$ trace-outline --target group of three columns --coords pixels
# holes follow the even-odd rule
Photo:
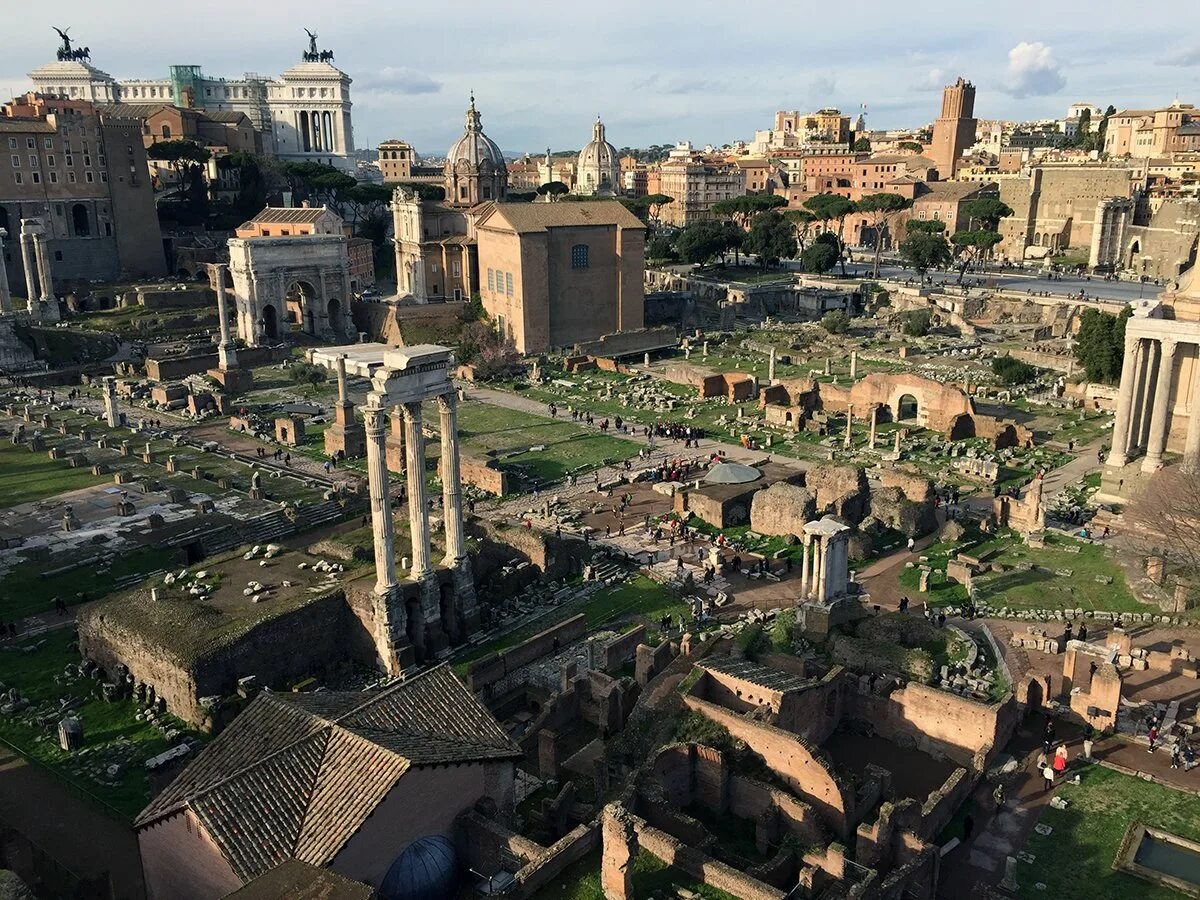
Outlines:
[[[1112,448],[1107,459],[1108,466],[1123,467],[1138,450],[1144,448],[1145,455],[1141,468],[1146,473],[1161,468],[1170,432],[1172,391],[1179,341],[1166,337],[1159,338],[1127,335],[1113,434]],[[1183,470],[1191,475],[1200,470],[1200,359],[1196,359],[1192,369],[1191,407],[1184,446]]]
[[[446,552],[443,565],[452,572],[456,611],[447,622],[441,603],[441,593],[432,563],[428,501],[425,476],[425,443],[420,401],[400,403],[404,424],[408,509],[412,548],[410,578],[419,585],[422,621],[417,629],[409,622],[408,633],[420,645],[416,649],[421,654],[436,652],[444,642],[446,629],[451,639],[459,637],[460,615],[469,627],[474,611],[474,587],[466,554],[463,519],[457,427],[457,396],[453,390],[436,397],[440,415],[441,475]],[[377,596],[386,601],[398,593],[386,443],[389,408],[379,394],[372,394],[363,408],[369,490],[374,539]]]

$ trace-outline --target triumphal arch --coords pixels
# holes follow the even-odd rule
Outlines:
[[[352,295],[347,238],[343,235],[305,235],[292,237],[263,237],[233,238],[228,241],[230,258],[229,269],[236,306],[237,335],[250,347],[284,342],[292,330],[297,330],[323,340],[353,340],[356,336],[350,309]]]

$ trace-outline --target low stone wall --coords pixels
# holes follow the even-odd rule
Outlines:
[[[955,813],[971,792],[977,780],[964,768],[956,768],[942,786],[927,797],[922,807],[916,831],[919,837],[927,841],[934,840],[951,820]]]
[[[507,496],[509,492],[507,475],[498,466],[494,460],[462,455],[460,459],[460,477],[462,482],[499,497]],[[441,478],[441,462],[440,456],[437,465],[438,477]]]
[[[147,377],[157,381],[169,381],[178,380],[189,375],[201,374],[218,365],[218,356],[215,350],[210,353],[199,353],[170,357],[148,357],[145,362]],[[248,368],[276,363],[276,356],[272,348],[244,348],[238,350],[238,364],[243,368]]]
[[[586,618],[582,613],[541,632],[509,649],[488,655],[469,664],[467,670],[467,684],[474,692],[483,691],[510,673],[583,637],[587,631]]]
[[[597,821],[580,825],[541,853],[514,874],[516,898],[529,898],[561,874],[567,867],[585,857],[600,845],[601,830]]]
[[[630,631],[609,641],[603,648],[603,668],[605,672],[612,673],[634,658],[638,645],[644,642],[647,630],[645,625],[640,625]]]

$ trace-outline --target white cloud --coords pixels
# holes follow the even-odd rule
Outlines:
[[[1180,49],[1170,53],[1155,62],[1157,65],[1166,66],[1195,66],[1200,65],[1200,47]]]
[[[355,79],[357,85],[363,89],[382,93],[419,94],[438,93],[443,85],[422,72],[405,67],[394,67],[388,66],[375,72]]]
[[[1019,98],[1054,94],[1065,88],[1066,80],[1054,55],[1052,48],[1040,42],[1028,42],[1022,41],[1009,51],[1006,84],[1006,90],[1013,96]]]

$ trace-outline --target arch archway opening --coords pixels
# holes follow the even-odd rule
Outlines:
[[[278,314],[273,304],[268,304],[263,307],[262,314],[263,330],[266,337],[271,340],[276,340],[279,336]]]
[[[916,421],[918,413],[918,402],[916,397],[911,394],[904,394],[898,399],[896,420],[901,422],[906,421]]]

